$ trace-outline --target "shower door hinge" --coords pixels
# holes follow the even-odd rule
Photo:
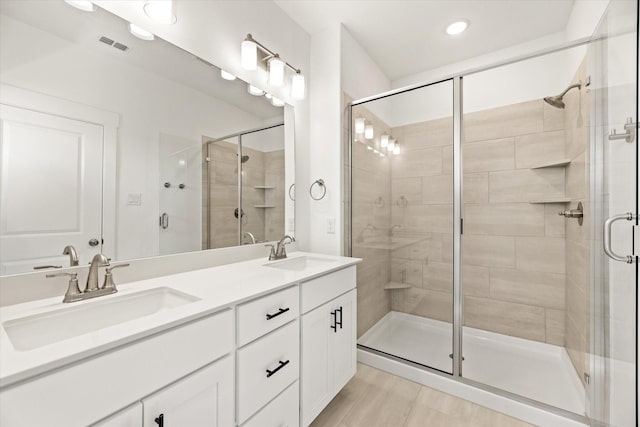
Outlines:
[[[586,385],[590,384],[590,376],[587,372],[583,373],[584,381]]]
[[[638,225],[633,225],[632,246],[633,249],[632,254],[633,256],[638,257],[640,256],[640,226]]]

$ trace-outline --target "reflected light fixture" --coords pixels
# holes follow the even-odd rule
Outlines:
[[[387,150],[392,153],[395,147],[395,140],[394,138],[390,138],[388,143]]]
[[[367,145],[367,150],[373,150],[373,147],[369,145]]]
[[[241,64],[244,69],[249,70],[257,70],[257,45],[252,39],[250,34],[248,34],[246,39],[242,42],[241,47]]]
[[[462,21],[456,21],[449,25],[446,29],[446,33],[449,35],[455,35],[459,34],[463,32],[468,28],[469,22],[465,20],[460,20]]]
[[[248,92],[252,95],[257,96],[261,96],[265,94],[265,92],[258,88],[250,84],[248,84]]]
[[[395,143],[395,146],[393,152],[394,155],[399,155],[400,153],[400,145],[397,143]]]
[[[355,121],[355,131],[357,134],[361,134],[365,132],[365,119],[363,118],[356,118]]]
[[[291,91],[291,97],[297,100],[301,100],[305,98],[305,79],[303,74],[298,70],[292,78]]]
[[[282,107],[285,105],[284,101],[283,101],[278,98],[274,96],[272,96],[271,101],[272,105],[276,106],[277,107]]]
[[[284,73],[285,63],[280,58],[277,53],[274,57],[269,60],[269,74],[268,83],[273,86],[282,86],[284,83]]]
[[[271,94],[267,93],[264,94],[265,98],[271,100],[272,96]]]
[[[175,1],[173,0],[145,0],[143,10],[148,17],[157,22],[163,24],[173,24],[177,21]]]
[[[387,148],[388,146],[390,136],[386,134],[382,134],[381,137],[380,142],[381,148]]]
[[[377,149],[373,149],[374,154],[381,154]]]
[[[129,30],[131,34],[140,39],[148,41],[154,40],[155,38],[154,34],[132,23],[129,23]]]
[[[373,139],[374,137],[374,129],[372,124],[368,124],[365,126],[364,135],[366,139]]]
[[[93,12],[97,10],[97,8],[91,1],[85,0],[65,0],[66,3],[73,7],[83,11],[89,12]]]
[[[236,79],[236,76],[222,69],[220,71],[221,78],[226,79],[224,80],[232,81]]]

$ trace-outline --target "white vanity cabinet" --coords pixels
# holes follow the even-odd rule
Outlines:
[[[301,358],[302,362],[301,375],[301,418],[303,426],[308,426],[344,386],[356,372],[356,310],[355,267],[350,267],[301,284],[302,304],[308,311],[301,316],[301,335],[302,339]]]

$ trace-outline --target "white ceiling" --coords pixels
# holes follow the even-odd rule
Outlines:
[[[280,7],[307,32],[312,35],[332,24],[342,23],[378,64],[388,77],[393,80],[504,48],[564,30],[575,0],[274,0]],[[444,30],[450,23],[461,19],[467,19],[472,23],[465,32],[457,36],[448,36]]]

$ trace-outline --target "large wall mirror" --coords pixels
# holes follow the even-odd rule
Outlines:
[[[132,35],[128,22],[102,9],[85,13],[60,1],[2,0],[0,8],[0,274],[4,275],[71,266],[74,247],[80,265],[85,265],[100,251],[115,261],[265,242],[294,233],[294,175],[293,107],[274,102],[265,94],[250,95],[246,81],[223,79],[219,68],[161,39],[145,40]]]

